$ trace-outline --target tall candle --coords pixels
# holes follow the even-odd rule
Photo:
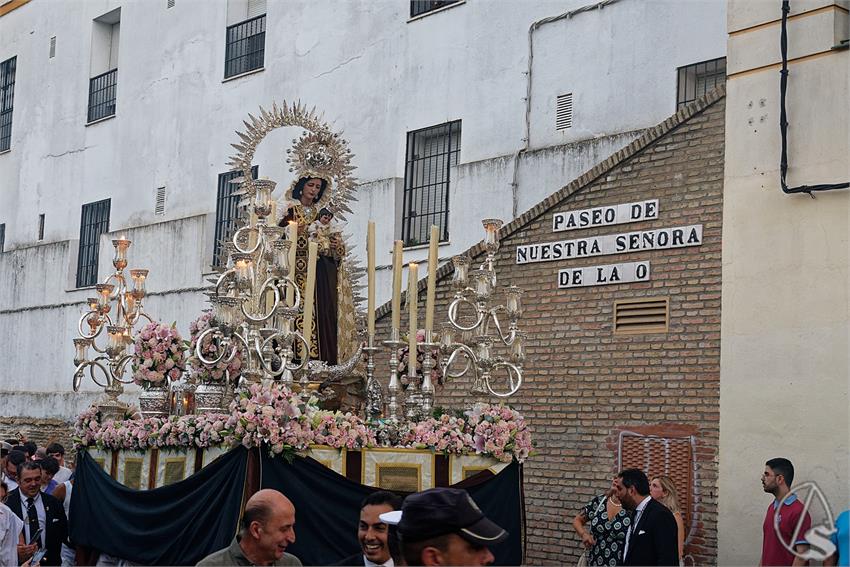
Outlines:
[[[439,228],[432,224],[430,231],[430,235],[428,261],[428,274],[426,300],[425,329],[426,333],[433,330],[434,309],[436,281],[436,273],[438,258]]]
[[[417,317],[418,295],[417,291],[418,275],[418,265],[414,263],[410,263],[408,270],[409,281],[408,284],[408,304],[410,329],[409,334],[409,352],[408,356],[409,364],[408,375],[411,377],[416,375],[417,341],[416,337],[418,325]]]
[[[318,244],[311,241],[308,246],[308,254],[307,277],[305,288],[303,327],[304,337],[308,346],[308,356],[311,344],[311,340],[313,325],[313,311],[315,290],[316,274],[316,266],[318,251]]]
[[[396,240],[394,243],[392,268],[393,272],[392,309],[392,329],[400,329],[401,302],[402,262],[402,241]]]
[[[290,268],[289,277],[295,283],[295,269],[297,250],[297,221],[289,221],[288,232],[288,236],[290,244],[289,253],[289,264]],[[286,299],[287,305],[291,306],[294,302],[294,287],[288,285]]]
[[[371,341],[375,334],[375,233],[375,225],[374,221],[369,221],[367,233],[367,277],[368,289],[367,294],[368,332],[368,336]]]

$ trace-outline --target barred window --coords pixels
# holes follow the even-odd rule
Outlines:
[[[411,0],[410,5],[410,17],[414,17],[425,13],[430,12],[449,5],[458,3],[461,0]]]
[[[231,182],[242,176],[242,171],[232,171],[218,175],[218,184],[213,259],[213,266],[222,266],[227,259],[223,252],[223,243],[231,239],[235,231],[239,215],[238,205],[241,197],[233,194],[239,187],[239,182]],[[252,166],[252,177],[257,180],[258,172],[258,166]]]
[[[227,27],[226,33],[225,78],[233,77],[263,67],[264,63],[264,50],[266,15],[264,14]]]
[[[431,224],[438,226],[441,241],[448,240],[448,225],[450,173],[452,167],[457,165],[460,149],[461,121],[459,120],[407,133],[407,143],[402,228],[402,238],[406,246],[412,246],[428,242]]]
[[[114,115],[116,106],[117,80],[117,68],[116,68],[90,79],[88,110],[88,122],[90,123]]]
[[[722,57],[678,68],[677,87],[677,109],[703,96],[715,88],[726,83],[726,58]]]
[[[16,67],[16,56],[0,63],[0,151],[10,150],[15,79]]]
[[[101,234],[109,232],[109,220],[111,204],[110,198],[103,200],[83,205],[81,219],[76,286],[81,287],[93,286],[97,283],[98,273],[99,240]]]

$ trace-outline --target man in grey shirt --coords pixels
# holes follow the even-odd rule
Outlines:
[[[198,566],[223,566],[227,565],[246,566],[302,566],[300,560],[294,556],[285,552],[286,547],[295,541],[295,510],[291,501],[278,491],[270,489],[263,489],[254,494],[247,502],[242,519],[240,532],[234,539],[229,546],[206,557],[199,562]]]

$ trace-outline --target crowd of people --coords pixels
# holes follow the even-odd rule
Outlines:
[[[573,525],[586,550],[582,560],[589,565],[607,566],[628,565],[685,565],[685,529],[677,491],[672,479],[666,476],[657,476],[650,479],[640,469],[625,469],[618,474],[607,491],[591,499],[574,518]],[[811,519],[804,506],[791,491],[794,475],[794,466],[786,457],[767,460],[761,478],[763,490],[775,497],[768,506],[764,521],[760,566],[800,566],[808,564],[809,543],[804,536],[811,527]],[[844,511],[837,519],[833,530],[827,535],[835,550],[823,560],[825,566],[850,566],[850,511]]]
[[[22,565],[34,567],[38,565],[73,565],[75,554],[68,540],[68,518],[73,482],[73,471],[65,466],[65,449],[60,443],[52,443],[40,448],[35,443],[16,439],[7,439],[0,447],[0,520],[0,565]]]
[[[485,516],[466,491],[454,488],[434,488],[407,496],[404,500],[392,492],[378,491],[369,494],[360,505],[357,538],[360,547],[334,564],[392,567],[399,565],[489,565],[494,559],[490,547],[506,540],[509,533]],[[648,477],[642,470],[632,468],[619,471],[606,492],[593,498],[576,515],[572,524],[585,548],[584,559],[588,565],[682,565],[685,557],[685,528],[674,481],[665,476]],[[75,565],[74,551],[68,540],[68,514],[75,473],[65,465],[63,445],[54,442],[41,449],[32,442],[3,441],[0,476],[0,565]],[[257,492],[246,501],[238,534],[228,546],[200,560],[199,566],[237,565],[301,566],[301,561],[285,550],[296,540],[296,509],[288,498],[276,490],[266,489]],[[805,536],[812,524],[805,507],[791,490],[795,469],[789,459],[777,458],[766,461],[761,479],[764,492],[774,496],[765,513],[760,566],[806,565],[810,545]],[[850,566],[850,511],[843,512],[826,534],[835,549],[822,561],[825,566]]]

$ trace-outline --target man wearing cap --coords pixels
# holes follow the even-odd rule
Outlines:
[[[407,496],[400,511],[381,514],[380,519],[389,524],[397,523],[402,555],[409,566],[452,565],[479,566],[489,564],[495,559],[488,546],[500,543],[507,539],[508,533],[485,516],[465,490],[449,488],[435,488]]]

